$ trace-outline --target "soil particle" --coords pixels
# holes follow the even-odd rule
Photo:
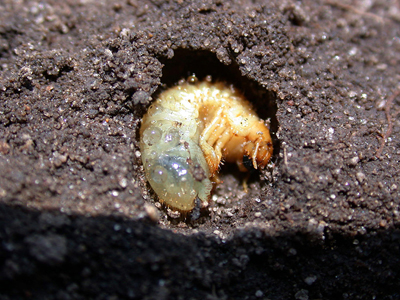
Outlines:
[[[67,242],[66,237],[54,234],[46,235],[31,235],[26,238],[25,241],[29,246],[29,251],[31,255],[39,261],[44,263],[51,264],[57,264],[62,263],[67,252],[67,248],[66,246]]]
[[[399,299],[400,239],[399,127],[400,47],[399,4],[395,1],[218,1],[73,1],[7,1],[0,5],[0,299],[381,299]],[[216,187],[208,206],[190,215],[171,211],[161,205],[145,180],[138,143],[138,130],[142,115],[161,91],[194,73],[200,79],[207,77],[231,83],[245,94],[261,117],[269,122],[274,142],[274,155],[267,169],[251,172],[248,179],[233,166],[223,165],[220,175],[221,184]],[[244,179],[248,181],[248,193],[244,192]]]

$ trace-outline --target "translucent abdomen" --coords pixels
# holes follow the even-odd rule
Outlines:
[[[140,145],[143,163],[147,179],[154,190],[162,201],[169,206],[182,211],[189,211],[194,208],[196,198],[199,198],[203,203],[207,203],[213,185],[209,179],[210,173],[202,151],[198,144],[199,135],[196,130],[193,136],[193,130],[188,130],[184,125],[177,121],[171,121],[166,117],[162,121],[160,115],[169,113],[169,109],[158,108],[158,112],[152,121],[151,109],[143,120],[141,131]],[[153,113],[157,108],[153,106]]]

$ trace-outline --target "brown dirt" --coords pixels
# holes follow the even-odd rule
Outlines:
[[[0,7],[0,299],[400,299],[400,181],[400,119],[400,77],[400,4],[397,0],[311,1],[176,1],[63,1],[21,1],[3,0]],[[207,75],[233,83],[245,93],[262,117],[270,120],[276,149],[270,168],[251,176],[248,193],[243,193],[243,175],[237,173],[234,166],[224,166],[221,177],[224,182],[216,188],[209,207],[197,221],[185,219],[159,205],[144,178],[138,148],[138,124],[151,100],[160,90],[195,72],[199,78]]]

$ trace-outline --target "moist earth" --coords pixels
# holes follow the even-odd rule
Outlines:
[[[0,299],[385,299],[400,299],[400,181],[400,119],[400,3],[394,0],[314,1],[135,1],[40,1],[2,0],[0,7]],[[231,84],[242,91],[262,118],[269,121],[274,144],[274,154],[268,168],[242,175],[233,164],[221,166],[220,184],[215,188],[208,207],[194,215],[177,213],[161,205],[145,179],[138,146],[140,119],[157,94],[192,74]]]

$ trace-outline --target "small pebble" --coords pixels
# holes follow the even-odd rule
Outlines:
[[[356,166],[358,164],[359,160],[360,160],[358,156],[356,156],[352,158],[349,160],[349,165],[352,166]]]
[[[356,174],[357,180],[361,183],[364,181],[365,177],[366,177],[364,173],[360,172],[359,172],[357,173]]]
[[[311,285],[317,280],[317,277],[313,275],[314,276],[309,276],[304,280],[306,284]]]
[[[261,298],[264,294],[263,293],[261,290],[257,290],[255,294],[255,295],[257,298]]]

